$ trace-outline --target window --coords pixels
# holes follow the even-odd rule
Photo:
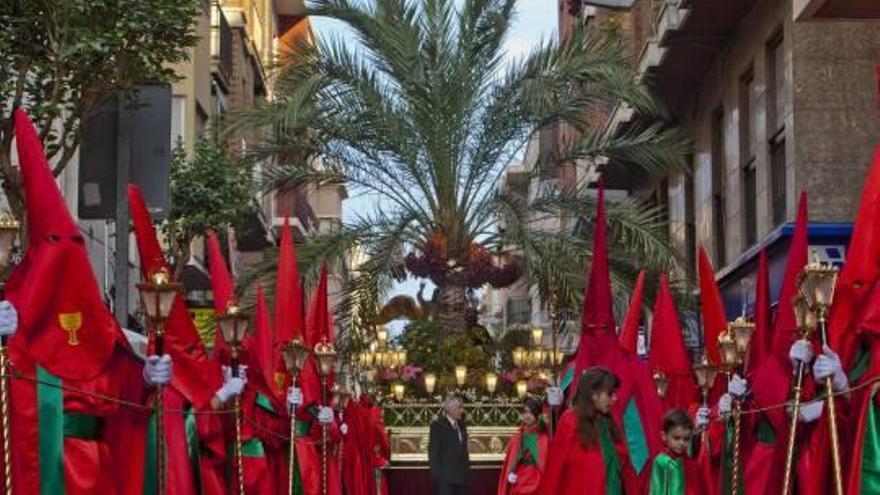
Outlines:
[[[772,200],[772,217],[774,225],[779,225],[785,222],[786,214],[787,185],[786,178],[786,161],[785,142],[784,138],[771,142],[770,159],[770,174]]]
[[[741,158],[740,163],[744,166],[748,163],[755,160],[757,152],[757,120],[756,116],[757,108],[757,86],[754,78],[752,69],[749,69],[740,80],[739,100],[740,120],[740,146]]]
[[[740,156],[743,211],[743,229],[745,245],[750,246],[756,243],[757,239],[757,181],[756,166],[757,144],[757,92],[756,83],[751,68],[740,80],[739,102],[740,110]]]
[[[757,242],[757,184],[756,169],[754,161],[742,169],[742,178],[744,214],[744,224],[745,246],[751,246]]]
[[[787,87],[785,73],[785,55],[781,30],[767,43],[768,97],[768,111],[769,159],[769,185],[771,197],[771,216],[774,226],[785,222],[787,198],[785,135],[785,100],[787,92]]]
[[[767,90],[768,106],[768,134],[773,136],[781,132],[785,125],[785,100],[787,89],[785,73],[785,56],[781,31],[767,43],[767,75],[768,86]]]
[[[725,229],[726,207],[725,187],[724,116],[723,109],[719,108],[713,112],[711,123],[711,145],[712,191],[713,243],[716,259],[716,267],[721,268],[726,261]]]

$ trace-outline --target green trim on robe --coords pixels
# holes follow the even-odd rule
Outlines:
[[[762,443],[773,445],[775,445],[776,441],[776,433],[772,425],[769,421],[764,418],[758,421],[757,428],[757,440]]]
[[[102,419],[91,415],[72,412],[68,412],[64,414],[64,436],[69,437],[87,440],[96,440],[103,423]]]
[[[878,408],[874,401],[873,395],[869,403],[869,409],[867,413],[862,451],[861,478],[861,495],[880,494],[880,425],[877,418]]]
[[[848,377],[850,383],[856,383],[869,368],[870,366],[870,352],[864,347],[860,347],[858,351],[851,370]]]
[[[685,495],[685,476],[683,463],[679,460],[671,457],[664,453],[660,453],[655,459],[651,468],[650,489],[647,495]]]
[[[538,438],[537,433],[529,433],[521,435],[522,441],[519,447],[516,464],[518,467],[525,459],[525,451],[527,450],[531,456],[529,463],[533,465],[537,464],[539,459],[539,454],[537,442]]]
[[[257,406],[261,407],[274,415],[276,414],[274,409],[270,401],[267,397],[260,393],[258,393],[255,402]]]
[[[598,421],[600,446],[602,457],[605,465],[606,477],[606,495],[622,495],[621,462],[611,436],[609,421],[608,417],[602,416]]]
[[[242,443],[242,456],[249,458],[257,458],[265,456],[264,448],[262,442],[256,438],[252,438],[243,442]]]
[[[560,387],[564,392],[571,385],[574,379],[575,367],[574,363],[571,363],[567,369],[560,382]]]
[[[201,494],[203,489],[203,485],[200,460],[200,443],[198,435],[198,429],[195,415],[192,406],[188,407],[184,417],[187,453],[187,456],[190,462],[191,470],[194,474],[194,480],[196,484],[196,493]]]
[[[145,451],[145,464],[143,484],[143,495],[149,495],[157,493],[157,437],[156,413],[155,408],[151,414],[147,431],[147,439]]]
[[[733,430],[733,420],[729,419],[726,430],[725,430],[722,455],[721,473],[722,477],[722,482],[721,495],[743,495],[744,489],[744,483],[739,483],[737,494],[731,494],[732,469],[733,443],[734,439]],[[743,480],[742,471],[742,464],[740,464],[739,480]]]
[[[630,399],[624,412],[623,419],[624,433],[626,437],[631,461],[637,473],[641,473],[647,463],[650,456],[646,438],[637,404],[634,399]]]
[[[38,444],[39,451],[40,495],[63,495],[65,491],[65,483],[63,461],[64,427],[63,393],[61,387],[61,380],[53,376],[39,366],[36,369],[37,378]]]

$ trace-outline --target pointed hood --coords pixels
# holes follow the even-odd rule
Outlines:
[[[199,408],[207,406],[216,391],[222,384],[222,375],[218,363],[209,359],[181,294],[177,294],[165,327],[165,341],[166,351],[172,358],[174,365],[172,384],[185,398]],[[146,278],[160,270],[171,272],[170,267],[162,254],[151,219],[142,195],[138,187],[134,185],[129,185],[129,201],[139,255],[142,277]]]
[[[604,183],[599,180],[596,217],[593,238],[593,245],[591,266],[585,289],[581,326],[581,334],[575,357],[575,377],[579,377],[583,371],[592,366],[601,365],[612,368],[610,361],[616,358],[620,351],[615,332],[608,252],[607,221],[605,212]]]
[[[830,344],[840,355],[845,368],[851,363],[855,353],[858,314],[869,298],[873,287],[880,278],[880,211],[880,145],[874,149],[873,162],[863,189],[859,208],[855,218],[850,242],[846,256],[846,261],[840,272],[836,285],[834,302],[830,312],[828,326]]]
[[[643,292],[645,279],[645,270],[641,270],[638,276],[633,292],[627,314],[622,325],[619,340],[622,349],[633,355],[637,354],[637,349],[639,326],[641,321]]]
[[[660,288],[655,302],[653,323],[651,333],[649,363],[652,369],[661,371],[667,374],[689,374],[691,370],[691,362],[684,341],[679,318],[667,277],[661,273]]]
[[[596,218],[593,239],[593,244],[591,268],[585,292],[585,298],[582,315],[582,327],[585,332],[593,334],[604,332],[613,332],[615,327],[608,252],[607,221],[605,207],[604,182],[599,181]]]
[[[266,302],[263,287],[258,284],[257,288],[254,321],[254,329],[249,348],[258,367],[259,378],[262,382],[261,387],[276,404],[284,404],[283,396],[285,379],[288,377],[273,356],[273,345],[271,331],[270,317]],[[275,375],[280,372],[280,376]]]
[[[207,243],[209,271],[211,279],[215,310],[218,314],[222,314],[226,312],[229,305],[235,302],[234,287],[233,280],[223,256],[219,240],[213,231],[208,231],[207,236]]]
[[[772,341],[771,324],[769,274],[768,262],[766,252],[762,250],[759,256],[755,293],[755,307],[754,311],[755,333],[751,341],[748,359],[748,371],[750,376],[757,367],[766,357],[770,352]]]
[[[62,380],[84,380],[93,378],[103,371],[117,344],[129,348],[128,343],[116,321],[105,305],[82,238],[53,177],[38,134],[24,111],[17,108],[14,113],[15,134],[27,213],[28,245],[23,261],[15,267],[6,285],[5,297],[17,308],[19,319],[18,330],[9,343],[32,356],[41,367]]]
[[[285,218],[280,237],[275,300],[275,317],[274,326],[276,346],[285,344],[297,336],[302,336],[304,327],[302,297],[295,247],[289,221]]]
[[[798,292],[797,280],[808,260],[808,217],[807,194],[802,191],[800,196],[798,212],[788,255],[785,274],[780,292],[773,330],[772,343],[772,353],[785,364],[791,367],[788,357],[789,348],[797,337],[797,326],[795,317],[793,301]]]
[[[57,185],[46,157],[39,137],[27,114],[20,108],[14,112],[15,134],[26,203],[27,229],[29,243],[42,242],[52,235],[63,237],[79,235],[79,230],[68,210],[67,205]]]
[[[692,364],[685,345],[679,318],[670,287],[666,275],[661,273],[660,287],[654,307],[654,318],[650,338],[649,367],[653,373],[661,372],[666,376],[668,383],[664,403],[668,407],[677,407],[687,410],[695,398],[697,390],[692,373]]]
[[[714,269],[705,249],[701,247],[699,251],[699,277],[701,306],[703,319],[705,354],[711,365],[718,366],[722,364],[718,342],[718,337],[725,331],[727,324],[727,319],[719,287],[716,282]]]
[[[326,264],[323,264],[320,279],[312,294],[306,320],[305,343],[310,349],[327,337],[327,342],[333,343],[329,311],[328,302]],[[321,391],[320,381],[315,360],[312,355],[300,376],[300,385],[303,389],[305,403],[318,403],[321,399],[320,391]],[[328,380],[328,388],[332,382],[332,375]]]

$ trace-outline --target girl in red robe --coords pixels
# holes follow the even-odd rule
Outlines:
[[[533,398],[524,403],[521,419],[522,423],[517,433],[510,440],[508,444],[504,463],[501,472],[498,489],[498,495],[529,495],[538,493],[542,475],[546,462],[549,440],[543,424],[539,419],[542,404]]]
[[[547,464],[539,493],[550,495],[576,493],[584,495],[635,495],[640,493],[640,483],[630,460],[624,436],[609,414],[620,384],[618,377],[605,368],[595,367],[586,371],[579,379],[574,407],[565,412],[561,418],[548,455]]]

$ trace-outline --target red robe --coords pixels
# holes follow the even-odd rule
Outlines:
[[[371,470],[369,454],[370,411],[363,408],[354,400],[348,400],[343,411],[338,417],[340,424],[345,423],[349,432],[343,437],[341,446],[342,454],[340,458],[341,464],[342,487],[344,495],[376,495],[370,491],[370,478]]]
[[[388,480],[384,473],[389,464],[391,456],[391,452],[390,445],[382,416],[382,408],[379,406],[368,406],[364,407],[369,411],[370,422],[369,435],[369,453],[371,473],[369,486],[370,490],[370,495],[388,495]]]
[[[71,388],[60,393],[61,401],[54,404],[62,408],[63,414],[46,402],[47,391],[59,391],[58,387],[36,385],[31,380],[36,377],[45,381],[46,375],[38,377],[35,362],[18,346],[10,346],[10,356],[16,371],[22,378],[10,380],[11,419],[13,428],[10,440],[13,454],[13,485],[15,494],[34,494],[63,491],[66,495],[95,494],[141,494],[144,478],[146,430],[148,415],[142,410],[116,404],[87,394],[98,394],[142,404],[148,399],[142,376],[142,363],[130,350],[127,344],[120,341],[106,365],[105,372],[90,380],[61,382],[62,386]],[[90,432],[65,433],[65,425],[77,416],[98,427]],[[38,429],[48,421],[54,423],[62,429],[54,434]],[[52,444],[61,448],[56,457],[50,454]]]
[[[578,430],[577,412],[571,408],[562,415],[549,451],[547,465],[541,485],[540,493],[544,495],[570,494],[593,495],[606,495],[606,484],[605,463],[599,445],[586,448],[582,445]],[[626,445],[622,442],[614,445],[621,463],[621,471],[620,475],[622,491],[624,495],[635,495],[641,493],[641,485],[630,460]]]
[[[511,437],[506,449],[505,459],[500,474],[497,495],[530,495],[538,493],[542,477],[546,464],[549,441],[548,435],[536,425],[528,428],[521,426],[518,432]],[[522,450],[524,435],[534,435],[537,450],[536,458],[529,449]],[[511,486],[508,482],[508,475],[512,471],[517,477],[517,482]]]

